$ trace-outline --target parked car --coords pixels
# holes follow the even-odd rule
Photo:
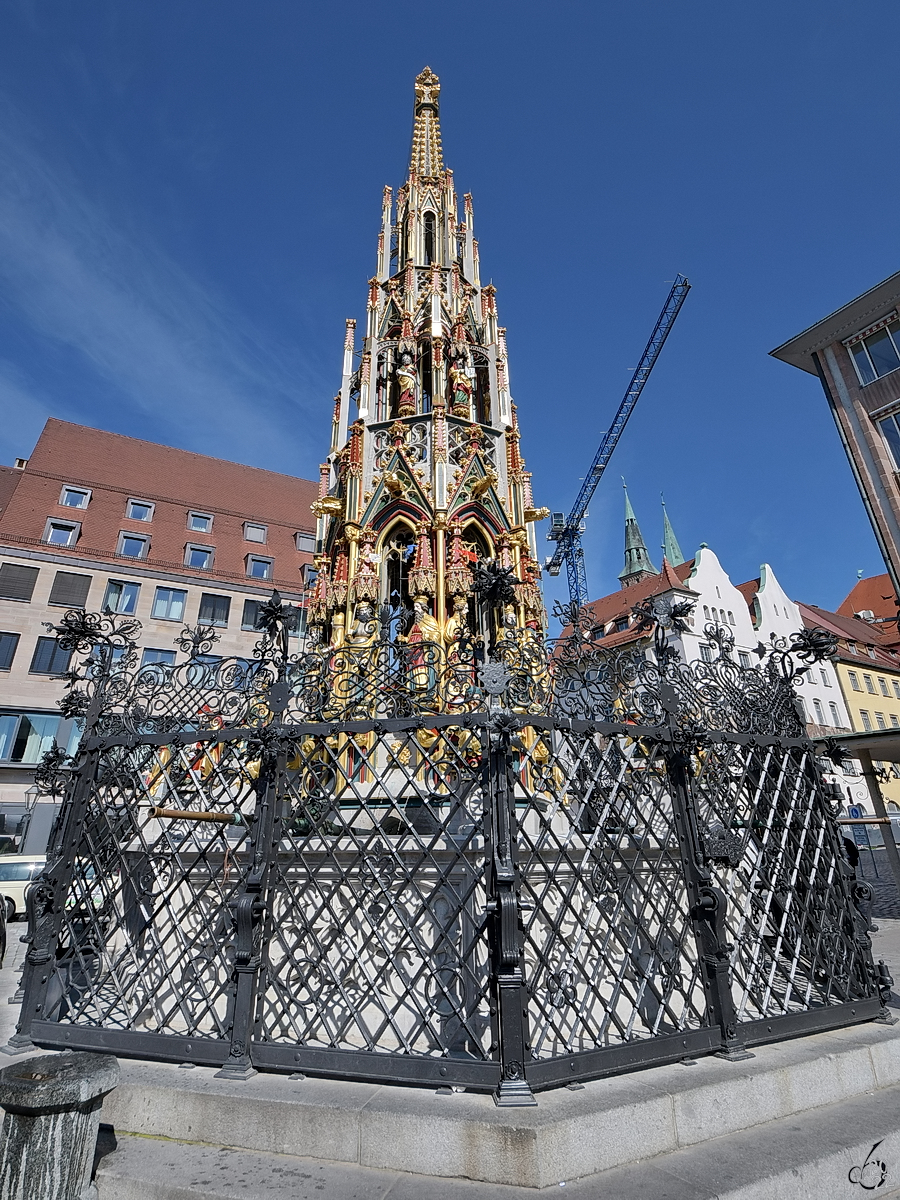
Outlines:
[[[25,892],[30,882],[40,874],[46,863],[46,855],[34,856],[15,854],[0,855],[0,894],[5,902],[5,916],[9,921],[25,914]]]

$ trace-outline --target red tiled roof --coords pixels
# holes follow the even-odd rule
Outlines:
[[[585,607],[593,614],[598,626],[602,628],[611,621],[630,616],[632,608],[642,600],[674,590],[688,596],[698,595],[683,582],[693,567],[693,560],[674,568],[664,557],[661,571],[607,596],[589,602]],[[638,633],[634,627],[612,632],[603,639],[603,648],[612,648],[646,636],[646,632]],[[572,628],[568,625],[559,636],[566,636]]]
[[[813,605],[797,602],[804,623],[808,628],[820,627],[834,634],[845,643],[850,642],[861,646],[872,647],[875,651],[874,657],[867,652],[857,654],[847,648],[846,644],[839,647],[839,656],[846,661],[852,661],[861,665],[876,663],[896,669],[900,666],[900,657],[891,650],[891,633],[881,631],[878,627],[856,618],[830,612]]]
[[[10,500],[23,473],[21,470],[0,465],[0,514],[4,511]]]
[[[294,534],[313,531],[315,522],[310,507],[319,489],[314,482],[50,418],[24,470],[15,471],[19,481],[6,507],[0,513],[0,540],[12,545],[41,545],[48,517],[81,522],[80,538],[71,553],[84,558],[115,559],[120,531],[150,534],[151,546],[146,566],[182,571],[205,578],[245,579],[247,554],[274,559],[273,583],[296,591],[300,586],[300,568],[312,555],[297,551]],[[213,571],[195,572],[183,566],[186,543],[212,546],[215,551]],[[61,488],[66,484],[92,489],[90,501],[85,510],[60,506]],[[125,516],[128,498],[151,501],[155,506],[151,522],[140,522]],[[209,534],[188,530],[188,513],[191,509],[214,517]],[[267,525],[267,542],[251,543],[244,539],[244,521]]]
[[[742,595],[747,603],[749,609],[752,611],[754,601],[760,585],[760,579],[759,578],[735,585],[737,589]]]
[[[836,611],[841,616],[852,617],[857,613],[868,610],[874,613],[876,617],[896,618],[897,612],[894,593],[889,574],[884,574],[859,580]]]

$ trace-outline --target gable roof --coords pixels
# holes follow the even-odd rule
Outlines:
[[[900,657],[890,649],[890,637],[881,632],[879,628],[857,618],[844,616],[803,602],[797,602],[804,624],[808,628],[820,627],[834,634],[842,641],[873,648],[874,656],[867,652],[856,653],[845,646],[839,647],[839,656],[842,660],[870,666],[874,663],[893,670],[900,668]]]
[[[894,592],[889,575],[887,573],[859,580],[838,608],[837,614],[851,618],[857,613],[868,610],[874,613],[876,617],[896,618],[897,614]]]

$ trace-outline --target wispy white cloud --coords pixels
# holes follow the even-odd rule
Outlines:
[[[193,277],[141,234],[126,232],[130,219],[117,220],[77,186],[66,169],[48,160],[19,116],[0,101],[0,289],[5,306],[40,340],[73,351],[86,379],[97,377],[97,404],[83,397],[89,390],[80,379],[79,400],[43,395],[22,376],[29,364],[19,364],[18,374],[0,369],[0,401],[7,412],[18,391],[25,410],[63,416],[101,426],[109,418],[110,396],[118,406],[115,427],[127,433],[122,410],[143,414],[142,427],[158,429],[154,437],[207,452],[290,470],[310,470],[316,456],[297,443],[298,462],[292,467],[287,460],[285,440],[307,412],[306,397],[318,397],[323,385],[277,345],[268,345],[213,289]]]

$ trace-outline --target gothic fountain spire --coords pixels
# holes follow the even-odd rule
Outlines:
[[[499,323],[495,287],[481,285],[471,195],[458,202],[452,171],[444,165],[439,124],[440,80],[428,66],[415,79],[411,171],[397,192],[384,188],[376,274],[369,281],[365,329],[361,347],[356,340],[356,321],[346,322],[341,390],[334,402],[331,452],[321,471],[320,496],[316,504],[318,565],[327,582],[315,592],[320,636],[337,642],[359,624],[359,605],[371,606],[377,580],[378,602],[419,607],[419,626],[445,630],[457,627],[467,604],[471,623],[489,621],[476,615],[469,564],[491,559],[512,572],[519,585],[503,617],[506,626],[541,631],[547,623],[540,591],[534,523],[549,514],[534,505],[511,390],[505,329]],[[489,644],[494,632],[472,628]]]
[[[410,164],[410,174],[425,178],[438,178],[443,172],[443,166],[439,112],[440,81],[427,65],[415,79],[415,95],[414,120]]]

